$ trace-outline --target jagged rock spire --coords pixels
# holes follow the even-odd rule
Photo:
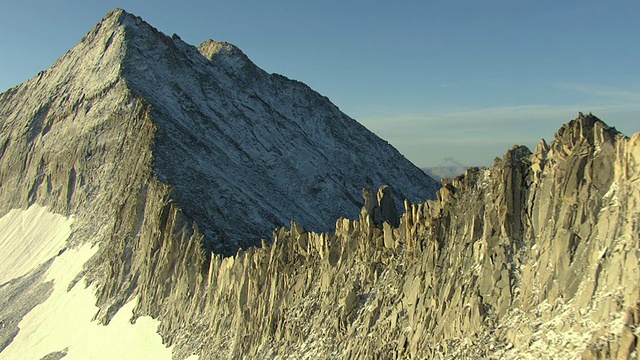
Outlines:
[[[364,205],[361,211],[361,219],[370,223],[379,228],[382,228],[385,222],[389,223],[392,227],[397,228],[400,224],[398,212],[397,212],[394,201],[391,188],[387,185],[383,185],[378,189],[377,198],[369,187],[362,190],[362,195],[364,199]]]

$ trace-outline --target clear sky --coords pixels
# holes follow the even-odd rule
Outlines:
[[[176,33],[186,42],[196,45],[209,38],[237,44],[260,68],[302,81],[329,98],[346,113],[392,144],[418,166],[434,166],[451,157],[466,165],[487,165],[516,143],[534,147],[541,137],[552,141],[554,132],[564,123],[577,116],[578,111],[591,112],[628,135],[640,130],[640,0],[581,0],[551,1],[508,0],[362,1],[335,0],[313,1],[289,0],[193,1],[2,0],[0,7],[0,92],[29,79],[49,66],[75,44],[112,9],[121,8],[138,16],[168,35]]]

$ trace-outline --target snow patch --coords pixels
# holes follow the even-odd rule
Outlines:
[[[55,256],[63,249],[71,231],[72,219],[50,212],[44,207],[35,204],[30,206],[27,210],[17,209],[12,210],[0,219],[0,285],[14,279],[23,276]]]
[[[131,321],[136,301],[131,301],[120,309],[107,327],[92,320],[98,309],[96,305],[95,287],[84,287],[84,281],[77,281],[72,288],[68,289],[85,264],[97,251],[99,247],[86,244],[77,249],[70,249],[55,258],[45,276],[45,281],[53,281],[54,287],[51,296],[25,316],[19,324],[20,331],[10,344],[0,354],[0,359],[40,359],[51,353],[66,352],[65,360],[80,359],[172,359],[172,348],[165,347],[157,330],[159,322],[148,316],[138,317],[133,325]],[[10,279],[27,273],[43,262],[52,258],[62,249],[71,231],[71,219],[49,212],[45,208],[35,205],[26,210],[13,210],[0,219],[0,263],[3,279]],[[20,269],[8,267],[8,261]],[[196,360],[198,356],[191,356],[188,360]]]
[[[619,200],[617,194],[619,190],[619,186],[617,182],[613,182],[605,195],[603,195],[603,199],[608,200],[610,204],[610,206],[619,206]]]

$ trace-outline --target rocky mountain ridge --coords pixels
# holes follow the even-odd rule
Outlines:
[[[628,138],[591,115],[582,115],[562,127],[550,145],[543,141],[534,151],[516,146],[487,169],[470,168],[463,176],[444,181],[434,200],[423,201],[433,184],[384,143],[303,84],[261,71],[234,45],[209,41],[196,48],[158,32],[139,18],[118,10],[108,16],[49,70],[0,96],[0,216],[22,207],[44,206],[72,230],[66,245],[32,271],[0,285],[0,355],[23,330],[24,319],[50,298],[55,288],[47,274],[64,256],[82,252],[90,258],[65,286],[68,292],[89,284],[98,298],[95,319],[109,327],[123,308],[132,309],[134,320],[149,316],[159,321],[158,330],[176,358],[452,358],[633,358],[638,356],[640,277],[640,132]],[[236,248],[253,244],[260,231],[248,226],[266,220],[270,225],[291,221],[289,228],[279,227],[257,247]],[[60,344],[39,356],[60,359],[75,352],[69,344]],[[345,195],[333,208],[317,207],[309,199],[334,201],[331,192]],[[332,232],[311,232],[320,217],[336,225]],[[390,201],[390,188],[362,192],[362,187],[375,188],[387,182],[405,202]],[[283,208],[295,209],[299,217],[279,218]],[[359,166],[374,170],[360,175]],[[294,184],[291,173],[303,179]],[[392,209],[405,210],[400,217]]]
[[[543,140],[533,153],[525,147],[515,147],[488,169],[470,168],[464,175],[443,184],[436,200],[418,204],[405,203],[406,211],[396,229],[385,223],[381,230],[372,223],[364,210],[359,220],[338,220],[334,233],[311,233],[294,223],[275,232],[273,244],[239,253],[231,258],[214,257],[195,289],[194,299],[204,299],[184,318],[167,316],[178,313],[179,304],[166,303],[153,315],[163,320],[163,330],[178,355],[193,353],[192,338],[182,336],[181,330],[198,338],[199,352],[203,358],[276,358],[280,356],[306,358],[536,358],[632,359],[638,356],[638,326],[640,310],[640,191],[640,132],[629,138],[590,115],[582,116],[561,127],[550,146]],[[148,313],[159,299],[153,299],[141,313]]]

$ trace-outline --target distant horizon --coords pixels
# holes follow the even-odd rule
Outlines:
[[[347,4],[335,1],[313,4],[291,3],[276,5],[252,1],[241,4],[215,4],[187,1],[177,7],[165,0],[151,6],[141,1],[131,1],[125,6],[112,0],[96,4],[74,1],[58,4],[38,0],[28,3],[9,0],[0,4],[0,29],[4,36],[0,49],[0,93],[23,82],[49,67],[113,9],[120,8],[138,16],[167,35],[176,33],[185,41],[195,46],[208,39],[233,43],[266,72],[281,74],[305,83],[332,101],[344,112],[390,143],[419,168],[438,167],[450,158],[466,166],[488,166],[516,143],[534,149],[541,138],[552,142],[554,133],[565,123],[577,117],[578,112],[591,113],[628,136],[640,130],[640,73],[636,70],[640,59],[640,49],[632,45],[640,35],[640,3],[629,1],[602,3],[594,1],[540,2],[515,3],[504,1],[427,4],[412,2],[403,6],[382,2],[356,2]]]

